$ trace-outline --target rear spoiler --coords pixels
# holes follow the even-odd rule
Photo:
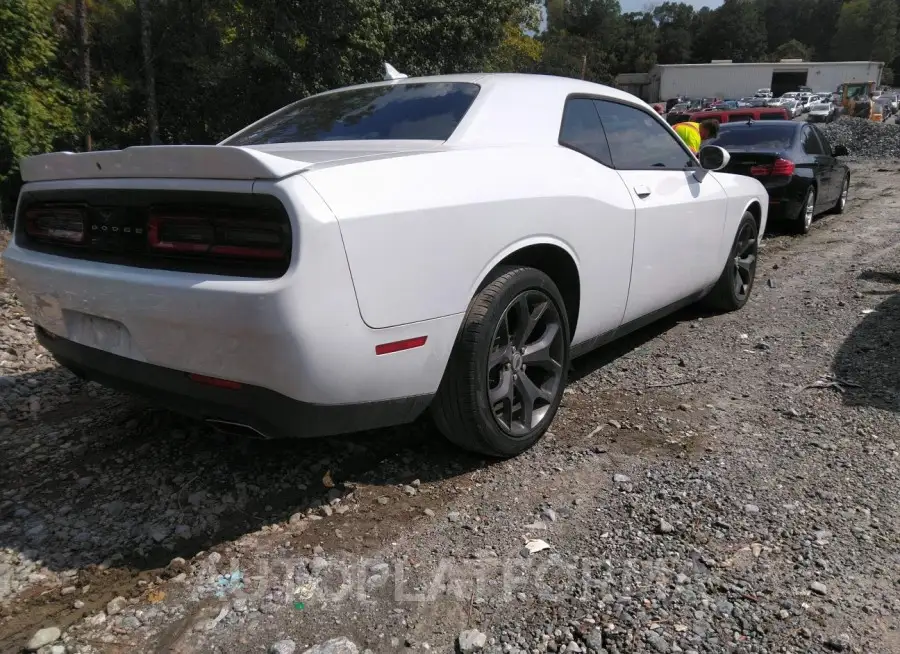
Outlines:
[[[211,145],[174,145],[170,146],[138,146],[125,149],[84,153],[58,152],[24,158],[20,165],[22,180],[28,182],[85,179],[136,178],[178,178],[240,180],[279,179],[299,172],[310,166],[310,162],[293,160],[242,147]]]

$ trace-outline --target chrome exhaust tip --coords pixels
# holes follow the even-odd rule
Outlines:
[[[219,419],[207,418],[205,422],[221,433],[241,437],[268,440],[268,436],[257,429],[248,425]]]

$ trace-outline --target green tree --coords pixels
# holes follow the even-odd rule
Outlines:
[[[836,60],[867,60],[871,51],[872,37],[870,26],[870,0],[850,0],[842,5],[835,33],[832,40],[830,51],[832,58]]]
[[[542,58],[543,50],[543,44],[535,35],[540,26],[540,6],[533,4],[525,7],[520,15],[516,16],[504,25],[505,36],[494,52],[488,59],[484,69],[488,72],[528,72],[533,71]]]
[[[538,68],[541,73],[586,80],[609,85],[613,80],[606,54],[598,51],[596,42],[585,37],[559,32],[555,32],[542,36],[543,56]]]
[[[868,25],[869,23],[871,49],[869,57],[876,61],[882,61],[889,65],[897,54],[898,22],[900,18],[900,3],[896,0],[870,0]]]
[[[701,51],[706,60],[715,59],[731,59],[737,62],[748,62],[759,61],[765,58],[767,50],[767,41],[765,20],[759,7],[755,2],[743,0],[725,0],[724,5],[712,13],[711,18],[702,25],[698,40],[702,47]]]
[[[795,39],[791,39],[777,47],[773,52],[771,58],[774,61],[779,61],[782,59],[798,58],[807,61],[811,60],[811,48],[803,43]]]
[[[691,5],[678,2],[665,2],[653,8],[653,16],[658,25],[657,59],[660,64],[671,64],[686,63],[690,61],[692,41],[692,22],[694,15],[694,11]]]
[[[636,12],[622,15],[622,36],[616,56],[616,68],[614,74],[629,72],[648,72],[656,62],[658,31],[656,23],[652,14]]]
[[[56,58],[59,43],[54,18],[55,1],[50,0],[4,0],[0,5],[0,185],[6,195],[15,190],[19,160],[23,157],[53,150],[55,146],[69,141],[78,135],[77,116],[82,106],[82,97],[77,90],[62,82]]]
[[[518,19],[532,5],[532,0],[480,0],[476,3],[469,0],[384,0],[393,30],[386,41],[385,52],[387,59],[405,73],[418,75],[481,71],[508,34],[507,26]],[[326,4],[330,7],[333,1],[327,0]]]

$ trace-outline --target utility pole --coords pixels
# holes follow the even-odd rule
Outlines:
[[[90,103],[91,81],[90,35],[87,6],[87,0],[75,0],[75,15],[78,47],[79,51],[79,77],[80,85],[86,96],[85,101]],[[84,112],[82,117],[84,130],[84,147],[87,152],[92,151],[91,121],[91,112],[89,106]]]
[[[155,74],[151,38],[151,19],[150,0],[138,0],[138,6],[140,15],[142,51],[146,93],[146,109],[149,134],[151,145],[158,145],[160,141],[159,131],[157,101],[155,83]]]
[[[586,71],[587,55],[586,53],[583,57],[581,73],[581,79],[583,80],[585,79]]]

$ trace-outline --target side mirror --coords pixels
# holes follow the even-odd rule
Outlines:
[[[836,157],[843,156],[847,156],[849,153],[848,149],[842,144],[837,144],[833,149],[833,155]]]
[[[724,149],[720,147],[712,145],[702,146],[699,152],[698,158],[702,167],[707,170],[714,171],[720,170],[726,167],[730,160],[730,154]]]

